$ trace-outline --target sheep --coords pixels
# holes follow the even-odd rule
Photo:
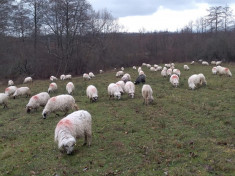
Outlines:
[[[5,93],[0,93],[0,104],[3,104],[3,108],[8,108],[7,103],[8,105],[8,95]]]
[[[13,95],[17,89],[17,87],[15,86],[10,86],[5,89],[5,94],[7,94],[9,96]]]
[[[124,88],[125,92],[132,98],[134,98],[135,90],[135,86],[131,81],[127,81]]]
[[[50,76],[50,81],[52,81],[52,82],[58,79],[54,76]]]
[[[121,98],[121,94],[119,90],[118,85],[114,84],[115,83],[110,83],[108,87],[108,91],[109,99],[109,101],[111,97],[113,97],[119,100]]]
[[[150,69],[151,67],[151,65],[150,64],[145,65],[148,66],[146,67]]]
[[[72,113],[60,120],[57,124],[55,131],[54,141],[58,144],[58,148],[60,151],[64,151],[68,154],[72,153],[76,144],[76,138],[85,138],[83,146],[84,145],[88,144],[89,147],[91,145],[92,137],[92,121],[91,114],[88,112],[84,110],[80,110]]]
[[[31,113],[29,112],[33,109],[38,110],[36,109],[40,107],[40,106],[44,107],[47,103],[50,98],[49,94],[46,92],[42,92],[40,93],[39,93],[31,97],[27,105],[26,106],[26,112],[29,113]]]
[[[222,61],[217,61],[216,64],[216,66],[218,66],[222,64]]]
[[[51,82],[48,89],[48,93],[50,93],[55,92],[58,88],[56,83],[52,82],[52,84]]]
[[[124,75],[124,72],[123,71],[119,71],[116,73],[116,77],[120,77]]]
[[[227,75],[231,77],[232,75],[231,71],[227,68],[226,67],[218,66],[217,67],[217,71],[219,75]]]
[[[188,65],[184,65],[184,70],[186,70],[186,71],[190,69]]]
[[[172,74],[170,78],[170,83],[175,87],[177,87],[179,84],[179,76],[176,74]]]
[[[86,94],[87,96],[90,100],[90,102],[96,102],[98,99],[98,92],[96,87],[92,85],[89,85],[86,90]]]
[[[144,71],[141,70],[139,73],[139,75],[143,75],[146,76],[144,72]]]
[[[162,66],[158,66],[156,69],[156,71],[161,71],[162,70]]]
[[[213,67],[212,70],[212,74],[217,74],[217,67]]]
[[[167,75],[167,69],[168,68],[164,67],[161,72],[161,75],[164,77],[168,76]]]
[[[150,67],[150,71],[156,71],[155,67]]]
[[[47,103],[43,110],[42,115],[44,119],[51,113],[53,112],[60,111],[65,112],[66,115],[67,113],[70,109],[74,109],[78,110],[78,107],[76,103],[75,104],[75,100],[71,95],[67,95],[63,94],[64,95],[60,95],[50,98]]]
[[[83,79],[86,80],[90,80],[92,78],[86,73],[83,74]]]
[[[172,74],[172,69],[170,68],[168,69],[167,70],[167,76],[171,76]]]
[[[212,66],[213,65],[216,65],[216,61],[211,61]]]
[[[99,73],[102,74],[103,72],[103,70],[99,70]]]
[[[136,85],[140,83],[144,83],[145,85],[145,81],[146,77],[144,74],[141,74],[141,76],[140,74],[134,83]]]
[[[202,84],[206,85],[207,83],[205,77],[202,73],[198,74],[195,74],[189,77],[188,82],[189,88],[193,90],[195,89],[197,85],[204,85]]]
[[[155,63],[153,67],[156,68],[159,66],[156,64]]]
[[[177,74],[179,77],[181,73],[179,69],[173,69],[173,73],[172,71],[173,74]]]
[[[165,67],[170,68],[171,66],[171,64],[165,64]]]
[[[153,95],[153,92],[151,86],[147,84],[144,84],[142,88],[142,95],[144,99],[144,103],[143,104],[147,105],[152,102],[153,102],[154,99],[152,95]]]
[[[137,69],[136,66],[133,66],[133,69],[136,70]]]
[[[90,73],[88,74],[90,78],[94,78],[95,76],[92,72],[88,72]]]
[[[202,65],[208,65],[210,64],[206,61],[202,61]]]
[[[126,82],[131,80],[131,76],[127,73],[125,74],[124,75],[121,79],[122,81]]]
[[[60,77],[61,80],[65,80],[65,75],[63,73]]]
[[[68,74],[67,76],[66,74],[64,79],[72,79],[72,75]]]
[[[31,92],[29,88],[27,87],[19,87],[21,88],[17,88],[13,95],[14,100],[17,96],[23,95],[27,95],[25,96],[27,97],[31,95]]]
[[[194,65],[195,63],[195,61],[193,61],[189,64]]]
[[[121,70],[124,71],[124,67],[121,67]]]
[[[15,83],[11,80],[8,81],[8,86],[13,86],[14,84]]]
[[[23,84],[28,83],[33,81],[31,77],[26,77],[23,82]]]
[[[201,59],[199,59],[198,62],[203,62],[203,60]]]
[[[124,92],[125,82],[121,80],[117,82],[116,83],[116,84],[118,87],[120,93],[123,94],[124,94]]]
[[[72,94],[73,90],[74,92],[75,87],[73,83],[71,82],[69,82],[68,84],[67,82],[66,89],[68,93],[68,94]]]
[[[146,66],[147,64],[146,63],[142,63],[142,66]]]
[[[141,67],[138,67],[138,73],[143,70],[142,69]]]

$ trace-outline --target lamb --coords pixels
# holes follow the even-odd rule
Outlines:
[[[222,64],[222,61],[217,61],[216,64],[216,66],[218,66]]]
[[[31,113],[29,112],[33,109],[38,110],[36,109],[40,107],[40,106],[44,107],[47,103],[50,98],[49,94],[46,92],[42,92],[40,93],[35,95],[31,97],[27,105],[26,104],[26,109],[27,113]]]
[[[13,86],[14,84],[15,83],[11,80],[8,81],[8,86]]]
[[[117,85],[113,83],[110,83],[108,87],[108,90],[109,100],[112,96],[113,97],[119,100],[121,98],[121,94]]]
[[[8,108],[7,103],[8,105],[8,95],[5,93],[0,93],[0,105],[3,104],[3,108]]]
[[[177,74],[173,74],[172,76],[171,74],[170,80],[171,84],[175,87],[177,87],[179,84],[179,76]]]
[[[13,95],[14,100],[17,96],[26,95],[26,97],[30,96],[31,94],[31,92],[29,88],[27,87],[19,87],[21,88],[17,88]]]
[[[90,78],[94,78],[95,76],[92,72],[88,72],[90,73],[88,74]]]
[[[230,70],[228,68],[220,66],[217,66],[217,71],[219,74],[220,75],[225,75],[232,76],[232,74]]]
[[[75,100],[71,95],[67,95],[63,94],[64,95],[60,95],[50,98],[47,103],[43,110],[42,115],[44,119],[51,113],[53,112],[60,111],[65,112],[66,115],[67,113],[70,109],[74,109],[78,110],[78,107],[76,103],[75,104]]]
[[[26,77],[24,80],[23,84],[28,83],[33,81],[31,77]]]
[[[184,65],[184,70],[186,70],[186,71],[190,69],[188,65]]]
[[[151,86],[147,84],[144,84],[142,88],[142,95],[144,99],[144,103],[143,104],[147,105],[152,102],[153,102],[154,99],[152,95],[153,95],[153,92]]]
[[[17,87],[15,86],[10,86],[5,89],[5,94],[7,94],[9,96],[13,95],[17,89]]]
[[[120,77],[124,75],[124,72],[123,71],[119,71],[116,73],[116,77]]]
[[[209,63],[205,61],[202,61],[202,65],[209,65]]]
[[[120,93],[123,94],[124,94],[124,92],[125,82],[121,80],[117,82],[116,83],[116,84],[118,87]]]
[[[168,76],[167,75],[167,69],[168,68],[164,67],[161,72],[161,75],[164,77]]]
[[[217,74],[217,67],[213,67],[212,70],[212,74]]]
[[[88,144],[89,147],[91,145],[92,137],[92,121],[91,114],[88,112],[84,110],[80,110],[72,113],[67,116],[59,121],[55,129],[55,133],[54,140],[58,144],[58,148],[60,151],[64,151],[68,154],[72,153],[76,144],[76,138],[85,138],[83,146],[84,145]]]
[[[98,99],[98,92],[96,87],[92,85],[89,85],[86,90],[86,94],[87,96],[90,100],[90,102],[96,102]]]
[[[190,87],[193,91],[195,89],[197,85],[204,85],[202,84],[206,85],[207,83],[205,77],[202,73],[198,74],[195,74],[189,77],[188,81],[189,89]]]
[[[52,82],[52,84],[51,82],[48,89],[48,93],[50,93],[55,92],[58,88],[56,83]]]
[[[67,76],[66,74],[64,79],[72,79],[72,75],[68,74]]]
[[[73,83],[71,82],[69,82],[68,84],[67,82],[66,89],[68,93],[68,94],[72,94],[73,90],[74,92],[75,87]]]
[[[134,98],[135,90],[135,86],[131,81],[127,81],[124,88],[125,92],[132,98]]]
[[[124,75],[121,79],[122,81],[126,82],[131,80],[131,76],[127,73],[125,74]]]
[[[90,80],[92,78],[86,73],[83,74],[83,79],[86,80]]]
[[[141,76],[140,74],[134,83],[136,85],[140,83],[144,83],[145,85],[145,81],[146,77],[144,74],[141,74]]]
[[[50,81],[52,81],[52,82],[58,79],[54,76],[50,76]]]
[[[177,74],[179,77],[181,73],[179,69],[174,69],[173,72],[173,74]]]
[[[60,77],[61,80],[65,80],[65,75],[63,73]]]

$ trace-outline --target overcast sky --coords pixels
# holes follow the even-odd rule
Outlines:
[[[165,30],[172,31],[180,30],[191,21],[194,21],[199,18],[205,16],[207,13],[206,9],[207,9],[211,6],[216,6],[220,5],[222,6],[229,5],[233,10],[234,15],[235,13],[235,0],[88,0],[96,11],[99,10],[106,9],[116,18],[118,18],[119,24],[123,25],[126,32],[138,32],[143,29],[147,31],[161,31]]]

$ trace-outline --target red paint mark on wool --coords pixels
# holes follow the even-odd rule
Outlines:
[[[227,73],[229,69],[227,68],[225,68],[225,70]]]
[[[71,127],[72,125],[71,121],[67,119],[63,120],[64,119],[60,120],[57,126],[64,126]]]
[[[54,84],[50,84],[50,87],[54,87]]]
[[[96,91],[95,88],[92,88],[92,92],[94,93]]]
[[[9,91],[9,88],[6,88],[5,91]]]
[[[178,79],[178,76],[175,75],[171,77],[174,79]]]
[[[33,99],[38,100],[39,99],[38,96],[34,95],[36,96],[33,96]]]
[[[56,101],[56,97],[52,97],[51,100],[52,101],[56,102],[54,101]]]

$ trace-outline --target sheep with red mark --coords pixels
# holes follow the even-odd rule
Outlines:
[[[14,100],[15,98],[22,95],[26,95],[26,97],[30,96],[31,94],[31,92],[29,88],[27,87],[20,87],[19,89],[18,87],[13,95]]]
[[[123,94],[124,92],[124,90],[125,82],[121,80],[117,82],[116,83],[116,84],[118,87],[120,93]]]
[[[124,74],[122,78],[120,79],[125,82],[130,81],[131,81],[131,77],[130,74],[126,73],[127,74]]]
[[[206,85],[207,83],[205,77],[202,73],[198,74],[195,74],[190,76],[188,80],[188,84],[190,89],[194,90],[198,85]]]
[[[17,89],[17,87],[15,86],[10,86],[5,89],[5,94],[7,94],[9,96],[13,95]]]
[[[179,77],[181,73],[179,69],[173,69],[172,74],[177,74]]]
[[[87,96],[90,100],[90,102],[96,102],[98,99],[98,92],[96,87],[92,85],[89,85],[86,90],[86,94]]]
[[[27,77],[25,78],[23,83],[25,84],[26,83],[32,82],[34,80],[30,77]]]
[[[8,95],[5,93],[0,93],[0,105],[4,104],[3,105],[3,108],[7,108],[8,106],[7,107],[8,101]]]
[[[11,80],[8,81],[8,86],[13,86],[14,84],[15,83]]]
[[[56,91],[58,88],[56,83],[52,82],[52,84],[51,82],[48,89],[48,93],[52,93]]]
[[[90,113],[84,110],[80,110],[72,113],[60,120],[57,125],[55,129],[55,133],[54,140],[58,145],[58,149],[61,151],[65,151],[67,154],[71,154],[73,151],[76,144],[76,139],[79,138],[84,138],[84,145],[88,144],[89,147],[91,145],[92,137],[92,118]]]
[[[52,82],[57,80],[58,79],[54,76],[50,76],[50,81],[52,81]]]
[[[51,113],[55,113],[57,111],[65,112],[66,115],[71,108],[72,110],[74,109],[78,110],[78,107],[76,103],[75,104],[75,100],[71,95],[67,95],[63,94],[65,95],[60,95],[50,98],[47,103],[43,110],[42,115],[44,119]]]
[[[69,82],[68,84],[67,82],[66,89],[68,93],[68,94],[72,94],[72,93],[75,89],[75,87],[73,83],[71,82]]]
[[[86,80],[90,80],[92,78],[86,73],[83,74],[83,79]]]
[[[117,85],[114,83],[110,83],[108,87],[108,91],[109,99],[112,97],[113,97],[119,100],[121,97],[121,95],[118,85]]]
[[[37,110],[40,106],[44,107],[47,103],[50,98],[49,94],[46,92],[42,92],[40,93],[39,93],[31,97],[27,105],[26,106],[26,112],[29,113],[31,113],[29,112],[33,109]]]
[[[116,73],[116,77],[120,77],[124,75],[124,72],[123,71],[119,71]]]
[[[144,99],[144,103],[142,104],[148,105],[148,104],[153,102],[154,98],[153,97],[153,92],[151,86],[147,84],[144,84],[142,88],[142,95]]]
[[[175,87],[177,87],[179,84],[179,76],[176,74],[172,74],[170,78],[170,83]]]
[[[231,77],[232,75],[231,70],[230,72],[229,68],[224,67],[220,66],[217,66],[217,71],[219,75],[226,75]]]
[[[212,74],[217,74],[217,67],[213,67],[212,70]]]
[[[134,98],[135,90],[135,86],[133,82],[129,81],[127,81],[124,88],[125,92],[132,98]]]

